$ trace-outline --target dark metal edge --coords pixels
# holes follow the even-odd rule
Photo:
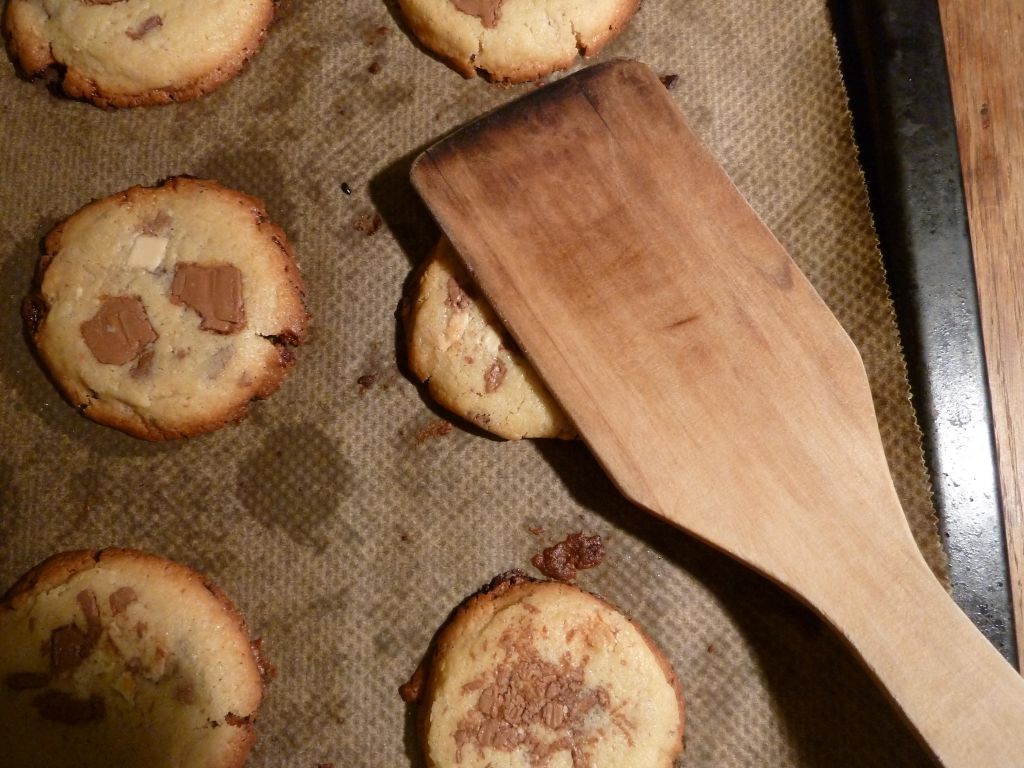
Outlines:
[[[855,133],[908,362],[913,395],[924,436],[926,457],[932,476],[941,532],[947,549],[953,597],[992,643],[1012,664],[1017,662],[1004,531],[975,280],[939,12],[934,0],[829,0],[854,120]]]

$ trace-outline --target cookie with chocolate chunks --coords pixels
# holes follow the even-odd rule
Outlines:
[[[484,298],[476,294],[473,282],[459,261],[447,238],[440,241],[421,267],[403,310],[409,363],[412,372],[427,388],[438,404],[481,428],[506,439],[553,437],[566,439],[576,437],[575,427],[550,394],[531,365],[508,338],[500,321]]]
[[[25,768],[180,768],[238,768],[244,764],[255,739],[254,720],[264,694],[264,664],[258,644],[251,641],[245,622],[227,596],[203,576],[181,564],[134,550],[110,549],[67,552],[54,555],[25,574],[0,601],[0,764]]]
[[[276,390],[296,359],[291,349],[305,339],[307,323],[301,276],[284,232],[271,223],[261,201],[209,181],[178,177],[151,188],[138,186],[86,206],[55,228],[46,239],[34,293],[23,304],[26,329],[48,371],[70,402],[90,418],[141,438],[157,440],[201,434],[241,418],[252,400],[266,397]]]
[[[4,23],[12,55],[24,73],[33,78],[54,69],[62,74],[61,88],[69,95],[106,107],[131,107],[190,100],[201,96],[236,76],[262,43],[275,14],[275,0],[212,0],[184,4],[177,0],[9,0]]]
[[[571,66],[579,56],[593,57],[627,24],[639,6],[638,0],[459,0],[400,0],[401,9],[414,33],[425,46],[437,54],[465,77],[481,75],[492,81],[514,83],[536,79]]]
[[[683,747],[684,704],[676,674],[651,639],[637,626],[603,600],[566,583],[533,581],[517,571],[501,576],[460,606],[436,636],[433,650],[410,682],[400,689],[404,699],[416,702],[420,742],[428,768],[485,768],[493,765],[535,767],[565,765],[613,768],[670,768]]]

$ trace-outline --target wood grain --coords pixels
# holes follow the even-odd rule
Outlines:
[[[1018,0],[994,0],[978,3],[939,0],[955,112],[977,285],[998,461],[1019,665],[1024,649],[1024,119],[1024,5]]]
[[[738,558],[806,600],[853,646],[919,735],[946,767],[1019,766],[1024,749],[1024,682],[953,603],[928,569],[911,536],[888,471],[862,361],[851,341],[792,261],[699,142],[650,68],[620,61],[582,71],[471,125],[426,152],[413,167],[413,182],[508,326],[620,490],[637,504]]]

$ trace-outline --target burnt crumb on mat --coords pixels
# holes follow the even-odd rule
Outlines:
[[[381,63],[379,61],[375,60],[367,67],[367,71],[372,75],[376,75],[381,71],[382,67]]]
[[[544,533],[544,527],[538,524],[534,524],[527,527],[530,534],[534,536],[538,536]]]
[[[373,372],[360,376],[357,380],[359,394],[364,395],[376,384],[379,377],[379,373]]]
[[[659,76],[659,79],[665,88],[672,91],[676,86],[679,80],[679,75],[674,73],[672,74],[667,74]]]
[[[379,26],[374,28],[363,30],[362,34],[362,38],[365,44],[369,46],[374,46],[384,41],[390,33],[390,28],[385,26]]]
[[[581,532],[569,534],[565,540],[545,549],[532,557],[531,562],[539,571],[549,578],[566,582],[575,579],[578,571],[595,567],[603,561],[605,554],[605,549],[600,535],[586,536]]]
[[[453,428],[453,424],[445,420],[438,419],[429,423],[418,432],[415,439],[419,445],[429,439],[442,437],[450,433]]]
[[[356,218],[353,224],[354,229],[362,233],[367,236],[371,236],[377,233],[383,224],[381,217],[377,214],[366,213]]]
[[[341,190],[345,195],[350,196],[354,193],[350,185],[346,182],[342,182],[340,185]]]

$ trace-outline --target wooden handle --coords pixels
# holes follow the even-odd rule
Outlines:
[[[946,768],[1019,768],[1024,762],[1024,681],[992,646],[942,588],[915,549],[904,547],[846,558],[847,579],[839,583],[836,595],[815,597],[826,618],[855,650],[921,739]],[[867,542],[852,542],[859,549]]]

